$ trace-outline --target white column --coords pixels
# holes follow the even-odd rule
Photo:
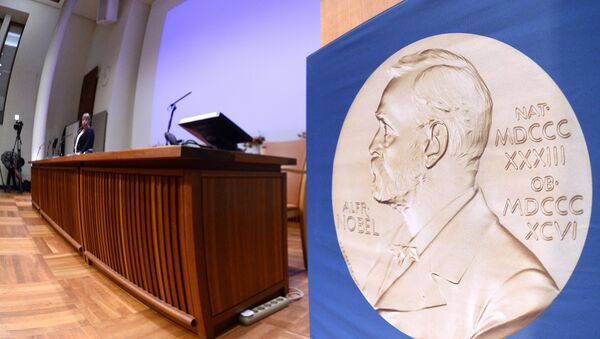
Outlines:
[[[39,85],[36,104],[32,135],[31,154],[32,160],[42,159],[44,155],[44,146],[48,111],[51,89],[58,58],[68,21],[77,0],[65,0],[56,26],[45,58]]]
[[[11,15],[8,14],[7,13],[3,19],[3,20],[2,24],[0,28],[0,41],[4,42],[6,39],[9,27],[11,20]],[[4,46],[5,45],[0,46],[0,50],[1,52]]]

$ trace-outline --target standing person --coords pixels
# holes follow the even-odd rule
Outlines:
[[[85,113],[82,115],[81,126],[75,141],[74,148],[74,152],[77,154],[85,153],[89,153],[93,152],[94,138],[94,131],[91,125],[92,125],[91,118],[89,113]]]

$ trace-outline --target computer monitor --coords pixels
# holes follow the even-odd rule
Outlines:
[[[202,141],[219,149],[230,150],[238,150],[237,143],[243,143],[252,141],[252,137],[230,120],[221,112],[214,112],[181,119],[178,125],[183,128]]]

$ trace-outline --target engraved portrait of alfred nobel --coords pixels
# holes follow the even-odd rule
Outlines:
[[[379,125],[370,145],[373,199],[398,211],[399,219],[395,234],[388,238],[361,287],[363,293],[376,310],[389,322],[409,335],[418,338],[500,338],[516,332],[534,319],[553,301],[559,291],[555,282],[535,255],[507,230],[488,206],[476,182],[479,160],[487,144],[493,106],[490,92],[476,69],[466,58],[442,49],[430,49],[406,56],[393,65],[389,71],[391,79],[383,92],[375,117]]]

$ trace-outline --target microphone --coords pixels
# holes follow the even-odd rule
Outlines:
[[[50,154],[50,148],[52,140],[53,139],[50,139],[47,144],[46,149],[46,156],[47,158]]]
[[[177,109],[176,104],[188,96],[193,92],[191,91],[190,91],[169,105],[168,109],[172,110],[171,111],[170,117],[167,130],[165,133],[166,144],[169,145],[173,144],[174,141],[177,141],[177,139],[174,135],[170,133],[170,129],[172,124],[172,120],[174,115],[175,110]]]
[[[43,146],[44,148],[45,144],[46,143],[43,143],[38,147],[38,151],[37,152],[34,160],[39,160],[39,158],[38,157],[40,152]]]
[[[54,140],[52,142],[52,155],[54,156],[56,152],[57,142],[58,144],[58,138],[54,138]]]
[[[175,105],[176,104],[183,99],[192,93],[192,91],[190,91],[178,99],[174,102],[169,105],[169,109],[172,109]]]
[[[66,138],[64,134],[62,134],[60,139],[58,143],[58,156],[64,156],[65,148],[65,140]]]

